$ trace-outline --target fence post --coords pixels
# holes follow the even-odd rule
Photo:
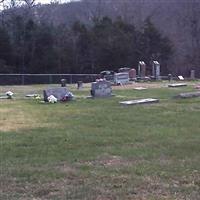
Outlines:
[[[24,85],[25,83],[24,78],[24,74],[22,74],[21,79],[21,84]]]
[[[72,84],[72,75],[70,75],[70,84]]]
[[[49,84],[53,83],[52,82],[52,75],[49,74]]]

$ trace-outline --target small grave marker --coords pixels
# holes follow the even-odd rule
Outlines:
[[[182,80],[180,81],[184,80],[183,76],[179,75],[181,76],[178,76],[179,80]]]

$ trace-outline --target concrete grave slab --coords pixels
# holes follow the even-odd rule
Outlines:
[[[119,102],[120,104],[125,105],[130,105],[145,104],[153,103],[157,103],[160,101],[158,99],[148,98],[146,99],[141,99],[135,100],[131,100]]]
[[[177,98],[189,98],[200,97],[200,92],[190,92],[186,93],[180,93],[180,94],[175,97]]]
[[[168,87],[180,87],[187,86],[187,84],[185,83],[172,83],[174,84],[169,84]]]
[[[39,96],[39,94],[27,94],[26,97],[34,97],[32,98]]]
[[[146,90],[148,88],[140,87],[136,87],[133,89],[138,90]]]

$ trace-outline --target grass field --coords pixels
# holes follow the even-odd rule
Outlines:
[[[26,99],[24,94],[33,93],[41,93],[46,86],[0,86],[0,94],[11,89],[15,94],[15,98],[11,100],[0,100],[0,199],[5,200],[50,200],[126,200],[200,200],[200,98],[186,99],[176,99],[172,97],[181,92],[194,91],[192,83],[188,87],[174,88],[167,88],[166,83],[146,84],[147,90],[139,91],[133,90],[134,85],[127,87],[117,87],[112,89],[115,97],[99,99],[84,99],[89,93],[89,86],[79,91],[73,86],[69,86],[76,97],[75,101],[54,104],[42,103],[34,99]],[[150,105],[124,106],[120,105],[118,101],[142,98],[160,98],[160,103]]]

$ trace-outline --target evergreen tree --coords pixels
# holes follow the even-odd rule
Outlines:
[[[1,27],[0,28],[0,72],[3,73],[10,72],[8,71],[13,70],[10,65],[11,65],[11,59],[10,61],[11,55],[11,47],[8,33],[6,32],[5,28]]]
[[[172,45],[170,41],[167,37],[163,37],[151,21],[150,18],[148,18],[145,20],[143,33],[141,35],[140,40],[140,44],[139,48],[140,52],[140,60],[144,60],[145,62],[150,64],[153,60],[157,60],[161,62],[166,62],[173,53],[173,50]]]

